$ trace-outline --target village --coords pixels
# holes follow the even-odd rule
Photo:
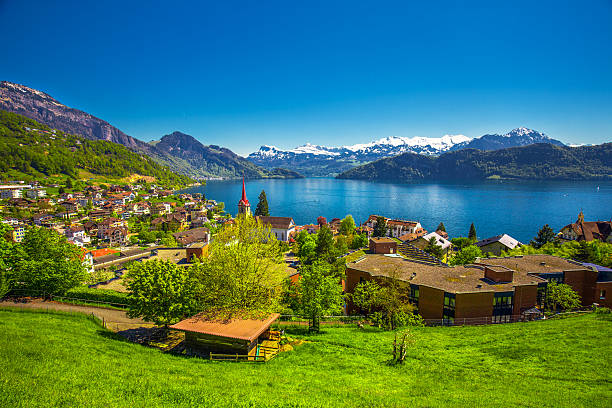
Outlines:
[[[372,318],[377,324],[394,328],[407,324],[399,315],[417,316],[418,324],[441,326],[505,323],[543,319],[547,310],[573,307],[567,305],[550,305],[550,286],[563,284],[575,294],[574,307],[612,307],[612,269],[595,263],[568,259],[548,253],[520,253],[528,246],[505,234],[478,240],[472,224],[468,237],[449,237],[442,222],[430,233],[417,221],[392,219],[373,214],[357,227],[352,217],[328,219],[320,215],[314,224],[296,225],[290,216],[269,216],[265,192],[261,193],[257,208],[253,210],[247,196],[247,187],[244,179],[236,219],[226,212],[224,204],[198,194],[176,193],[148,183],[104,186],[88,185],[78,191],[61,186],[46,186],[16,182],[1,187],[3,221],[14,244],[22,243],[29,229],[41,228],[51,230],[79,249],[87,274],[86,284],[89,289],[130,295],[124,274],[135,264],[161,260],[185,269],[205,259],[218,234],[247,217],[266,227],[279,244],[284,279],[295,288],[303,283],[302,272],[312,261],[313,254],[305,255],[310,241],[318,247],[323,239],[330,240],[328,265],[342,264],[341,272],[329,276],[342,305],[328,310],[339,316],[355,316],[367,320],[378,313],[375,300],[362,298],[363,290],[388,286],[396,288],[395,297],[408,308],[391,311],[387,320]],[[221,323],[217,319],[188,316],[170,321],[173,329],[184,333],[182,350],[200,355],[266,361],[280,351],[281,331],[271,329],[283,319],[299,317],[300,306],[285,307],[263,317],[237,317]],[[566,243],[612,242],[612,222],[587,222],[581,212],[577,220],[555,233],[546,225],[539,233],[540,247]],[[324,317],[323,308],[317,316],[305,314],[310,328],[318,330]],[[15,288],[11,295],[47,296],[47,294],[21,293]]]

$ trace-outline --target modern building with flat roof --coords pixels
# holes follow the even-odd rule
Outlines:
[[[524,313],[534,308],[543,306],[548,282],[552,280],[568,284],[581,296],[584,306],[596,302],[607,306],[611,304],[608,295],[612,287],[608,288],[612,282],[598,282],[599,273],[594,269],[573,261],[549,255],[530,255],[519,257],[478,259],[474,264],[452,267],[441,265],[428,265],[411,261],[402,257],[382,254],[368,254],[354,262],[347,264],[346,275],[346,292],[352,293],[359,282],[370,280],[376,280],[382,283],[389,278],[401,281],[411,302],[416,306],[420,315],[427,320],[439,320],[444,323],[468,324],[472,322],[492,323],[516,321],[524,318]],[[355,307],[349,302],[348,310],[356,313]]]

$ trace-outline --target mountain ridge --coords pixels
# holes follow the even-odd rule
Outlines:
[[[534,180],[612,180],[612,142],[600,145],[575,147],[559,146],[548,143],[537,143],[532,145],[514,147],[490,151],[484,151],[476,149],[463,149],[445,153],[436,157],[407,153],[390,158],[385,158],[371,163],[356,167],[338,175],[337,178],[392,182],[405,182],[417,180],[482,180],[490,178]]]
[[[47,93],[22,85],[6,81],[0,81],[0,109],[19,114],[55,129],[71,134],[78,135],[90,140],[104,140],[122,145],[137,153],[147,155],[160,164],[167,166],[172,170],[191,177],[201,179],[222,177],[227,178],[237,178],[243,176],[247,178],[295,178],[303,176],[291,170],[277,171],[262,168],[237,155],[227,148],[204,145],[191,136],[180,132],[172,140],[182,146],[178,148],[170,143],[147,143],[128,135],[109,123],[86,112],[62,104]]]
[[[250,154],[247,158],[256,164],[265,168],[276,167],[289,167],[294,168],[302,174],[314,176],[328,176],[336,172],[341,173],[354,167],[388,157],[392,157],[405,153],[412,153],[437,156],[447,152],[473,148],[481,150],[494,150],[537,143],[547,143],[564,146],[562,142],[551,138],[541,132],[525,128],[519,127],[503,135],[495,134],[484,135],[479,138],[471,138],[464,135],[445,135],[438,138],[416,137],[411,138],[394,136],[379,139],[368,143],[364,143],[347,146],[331,147],[307,143],[294,149],[284,150],[279,149],[274,146],[264,145],[256,152]]]

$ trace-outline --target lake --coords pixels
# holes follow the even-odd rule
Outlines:
[[[308,178],[304,179],[280,180],[275,179],[246,181],[247,197],[254,212],[261,189],[266,191],[271,216],[291,216],[298,225],[314,223],[320,214],[330,220],[351,214],[359,225],[371,214],[377,214],[392,218],[420,221],[425,229],[433,231],[442,220],[450,236],[467,236],[470,224],[474,221],[479,239],[506,233],[525,243],[534,237],[541,226],[547,223],[556,231],[565,225],[575,221],[579,212],[583,211],[587,221],[612,219],[612,182],[595,182],[491,181],[472,183],[426,183],[396,184],[326,178]],[[233,215],[237,214],[237,206],[241,193],[241,180],[208,181],[206,186],[194,187],[182,191],[205,193],[206,197],[225,203],[225,209]]]

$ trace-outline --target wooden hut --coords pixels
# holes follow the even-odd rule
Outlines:
[[[265,360],[277,353],[281,333],[270,330],[270,326],[281,316],[277,313],[272,313],[264,319],[248,319],[234,318],[226,320],[212,320],[201,315],[197,315],[181,321],[169,328],[185,332],[185,344],[187,348],[202,354],[223,359],[239,359],[255,361]]]

